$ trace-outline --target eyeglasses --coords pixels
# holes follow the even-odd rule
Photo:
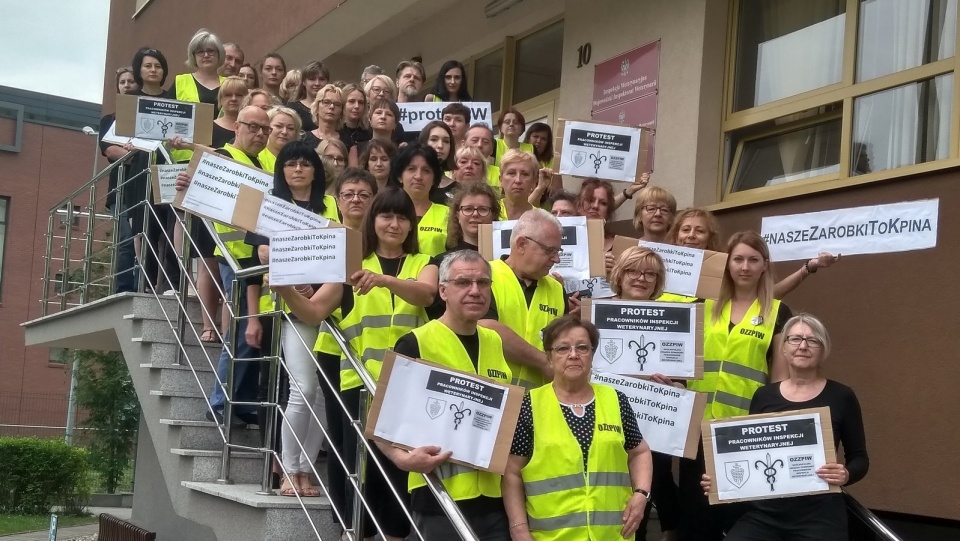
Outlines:
[[[202,50],[196,50],[194,54],[197,56],[219,56],[219,51],[215,49],[204,49]]]
[[[582,344],[570,345],[562,345],[550,348],[552,351],[559,355],[564,356],[569,355],[571,351],[575,351],[578,356],[583,356],[590,354],[594,351],[593,347],[589,344]]]
[[[634,269],[625,271],[626,278],[633,280],[641,278],[645,281],[650,282],[655,282],[659,278],[660,274],[655,271],[644,271]]]
[[[338,108],[342,107],[342,103],[324,99],[320,101],[320,103],[323,107],[328,108]]]
[[[672,210],[668,207],[653,205],[646,205],[641,208],[645,211],[651,214],[655,214],[659,211],[660,214],[665,215],[672,214]]]
[[[493,208],[485,206],[466,206],[464,207],[460,207],[460,213],[465,216],[470,216],[476,214],[481,217],[485,217],[491,214]]]
[[[538,245],[545,254],[551,257],[557,255],[562,251],[562,247],[552,247],[538,241],[530,237],[523,237]]]
[[[246,126],[251,132],[256,133],[260,132],[266,135],[270,135],[274,129],[269,126],[265,126],[254,123],[251,123],[242,121],[238,121],[238,123]]]
[[[454,278],[456,279],[442,281],[443,283],[448,284],[460,289],[471,288],[475,283],[479,289],[486,289],[491,287],[493,281],[489,278],[479,278],[475,279],[461,278]]]
[[[798,347],[805,342],[810,349],[819,349],[823,347],[823,342],[817,338],[811,337],[805,337],[797,335],[788,335],[785,340],[786,343],[792,346]]]
[[[389,89],[381,87],[371,87],[370,92],[372,94],[381,95],[386,94],[390,94]]]
[[[347,163],[346,158],[339,156],[329,156],[325,155],[321,157],[325,160],[332,162],[336,164],[343,165]]]
[[[302,169],[313,168],[313,164],[307,161],[303,160],[292,160],[284,163],[284,167],[287,168],[294,169],[298,168]]]
[[[365,192],[344,192],[339,194],[339,198],[341,201],[348,202],[357,199],[363,202],[369,201],[373,194],[363,191]]]
[[[124,73],[133,73],[132,69],[129,67],[121,67],[116,70],[116,75],[120,75]]]

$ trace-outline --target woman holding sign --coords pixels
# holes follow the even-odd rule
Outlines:
[[[186,65],[194,71],[190,73],[177,75],[174,84],[169,88],[164,97],[181,101],[198,103],[207,103],[214,106],[214,118],[219,116],[218,94],[220,85],[225,78],[218,74],[219,68],[223,65],[225,57],[225,50],[220,40],[217,36],[205,29],[201,29],[196,32],[188,44]],[[189,150],[176,149],[170,152],[173,160],[178,163],[186,163],[191,159],[193,152]]]
[[[650,493],[651,469],[650,449],[640,432],[627,397],[611,387],[590,383],[593,356],[599,344],[599,333],[594,324],[566,315],[550,323],[543,331],[543,343],[554,373],[554,382],[532,390],[525,396],[502,484],[502,494],[513,540],[595,539],[604,540],[633,539],[643,517]]]
[[[362,269],[349,277],[350,284],[331,283],[322,285],[309,299],[296,292],[292,286],[276,288],[293,313],[303,322],[318,326],[339,307],[343,317],[341,328],[351,347],[374,378],[378,379],[385,351],[395,345],[398,338],[426,322],[425,307],[432,303],[438,288],[437,268],[427,255],[418,253],[415,205],[403,190],[386,189],[373,198],[361,228],[364,256]],[[385,534],[394,538],[402,538],[409,534],[409,524],[397,503],[389,494],[388,480],[374,467],[366,473],[371,505]],[[342,362],[340,374],[341,396],[353,419],[358,416],[362,381],[349,363]],[[406,474],[381,455],[389,480],[400,494],[406,494]],[[343,441],[347,466],[352,470],[355,466],[356,433],[351,426],[346,426]],[[376,531],[368,518],[364,525],[367,532]]]
[[[391,168],[391,184],[401,186],[413,202],[416,212],[416,223],[419,252],[431,256],[437,255],[446,250],[448,210],[447,206],[435,203],[430,200],[431,191],[442,176],[440,161],[435,149],[420,143],[413,143],[403,148],[394,161]]]
[[[867,473],[869,465],[860,405],[853,389],[823,376],[821,366],[830,353],[831,342],[824,325],[815,317],[802,313],[788,320],[783,329],[784,339],[779,349],[787,361],[788,379],[759,388],[754,395],[749,408],[751,414],[782,412],[827,406],[830,410],[835,447],[844,446],[844,464],[830,463],[822,465],[815,473],[829,485],[848,486],[862,479]],[[725,541],[762,540],[791,537],[824,541],[845,541],[848,537],[846,509],[842,494],[832,493],[751,502],[748,510],[728,533]],[[700,485],[706,495],[712,488],[711,476],[704,474]]]

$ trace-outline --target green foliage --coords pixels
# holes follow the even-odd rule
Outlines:
[[[136,392],[123,357],[117,352],[99,352],[79,350],[76,353],[78,362],[76,397],[78,409],[84,410],[88,414],[79,424],[93,429],[88,447],[91,453],[91,466],[99,475],[107,492],[115,493],[131,461],[139,420],[140,410]]]
[[[88,498],[87,474],[89,455],[87,450],[71,446],[59,440],[43,440],[35,438],[0,438],[0,512],[20,514],[48,514],[54,505],[63,505],[68,512],[78,513]]]

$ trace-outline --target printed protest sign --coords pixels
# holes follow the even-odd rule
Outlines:
[[[148,96],[118,95],[116,103],[117,135],[153,140],[164,140],[179,137],[185,141],[203,145],[210,145],[212,141],[212,132],[214,108],[212,104],[179,101]]]
[[[444,102],[406,102],[397,104],[400,111],[400,117],[398,121],[406,132],[420,132],[430,121],[443,121],[442,111],[450,103]],[[466,124],[482,123],[493,128],[491,102],[461,102],[471,111],[471,117]]]
[[[646,147],[641,140],[645,131],[649,134],[649,130],[642,128],[609,123],[562,120],[560,132],[562,136],[558,143],[558,173],[584,177],[595,177],[616,181],[633,182],[644,172],[648,171],[646,160]]]
[[[696,458],[701,432],[701,423],[706,404],[706,395],[685,389],[664,385],[651,381],[625,376],[595,372],[592,376],[592,382],[611,386],[626,395],[630,403],[641,433],[653,451],[691,459]]]
[[[667,273],[664,288],[665,292],[679,295],[704,299],[715,299],[719,297],[720,287],[727,259],[727,254],[719,252],[644,241],[627,237],[616,236],[612,249],[615,258],[631,246],[643,246],[659,254],[663,260]]]
[[[252,190],[264,193],[273,187],[273,175],[241,163],[216,153],[210,149],[198,148],[195,152],[186,172],[191,181],[187,189],[177,193],[174,206],[205,218],[232,226],[238,226],[236,216],[256,216],[259,211],[259,197],[240,197],[243,192]]]
[[[726,419],[703,421],[702,428],[706,470],[714,478],[708,501],[712,504],[841,491],[839,487],[828,484],[815,473],[824,464],[837,462],[829,407],[784,412],[736,417]]]
[[[848,255],[898,252],[934,248],[937,244],[939,198],[891,204],[851,208],[763,218],[761,234],[769,247],[772,261],[804,260],[817,257],[820,252]]]
[[[101,140],[104,142],[122,146],[130,143],[135,149],[150,152],[158,150],[162,145],[161,141],[150,140],[126,136],[121,136],[116,133],[117,124],[116,120],[109,128],[105,134],[101,134]]]
[[[583,280],[606,275],[603,250],[603,220],[589,220],[584,217],[559,217],[562,228],[560,262],[554,265],[551,271],[559,273],[565,280]],[[478,251],[489,260],[499,259],[502,255],[510,255],[510,237],[517,221],[497,221],[490,225],[480,224]]]
[[[153,196],[153,202],[156,204],[162,204],[171,203],[175,200],[176,194],[175,184],[177,175],[187,170],[188,164],[162,164],[160,165],[153,165],[150,172]]]
[[[330,224],[329,227],[312,229],[290,230],[275,232],[271,235],[269,271],[271,285],[297,285],[331,283],[346,283],[350,276],[361,269],[362,261],[359,233],[338,224]]]
[[[670,303],[650,301],[606,300],[584,300],[582,308],[589,320],[596,325],[600,333],[600,343],[594,356],[593,367],[600,372],[643,376],[657,374],[679,379],[700,379],[703,371],[703,354],[702,303]]]
[[[407,449],[427,445],[436,445],[444,450],[453,452],[451,461],[482,470],[503,474],[515,430],[524,393],[523,388],[494,381],[477,375],[454,370],[421,360],[415,360],[387,352],[367,424],[366,435]]]
[[[271,195],[252,191],[245,191],[239,198],[240,204],[259,207],[259,211],[254,214],[248,214],[236,217],[236,225],[242,229],[270,238],[276,233],[295,230],[324,228],[331,224],[329,220],[297,205]]]

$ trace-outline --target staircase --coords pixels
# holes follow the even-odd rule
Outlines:
[[[205,419],[206,406],[204,394],[214,387],[214,371],[221,346],[202,345],[190,328],[178,341],[176,319],[180,308],[177,298],[125,292],[25,323],[25,345],[121,352],[127,363],[142,409],[132,522],[157,533],[159,539],[254,541],[282,539],[338,539],[340,527],[333,523],[329,503],[325,497],[303,499],[259,494],[265,454],[253,451],[232,451],[229,473],[231,484],[219,482],[224,438],[222,428]],[[231,435],[231,442],[258,448],[262,446],[257,428],[234,428]],[[200,321],[197,301],[189,300],[186,307],[192,321]],[[182,365],[176,362],[182,347]]]

